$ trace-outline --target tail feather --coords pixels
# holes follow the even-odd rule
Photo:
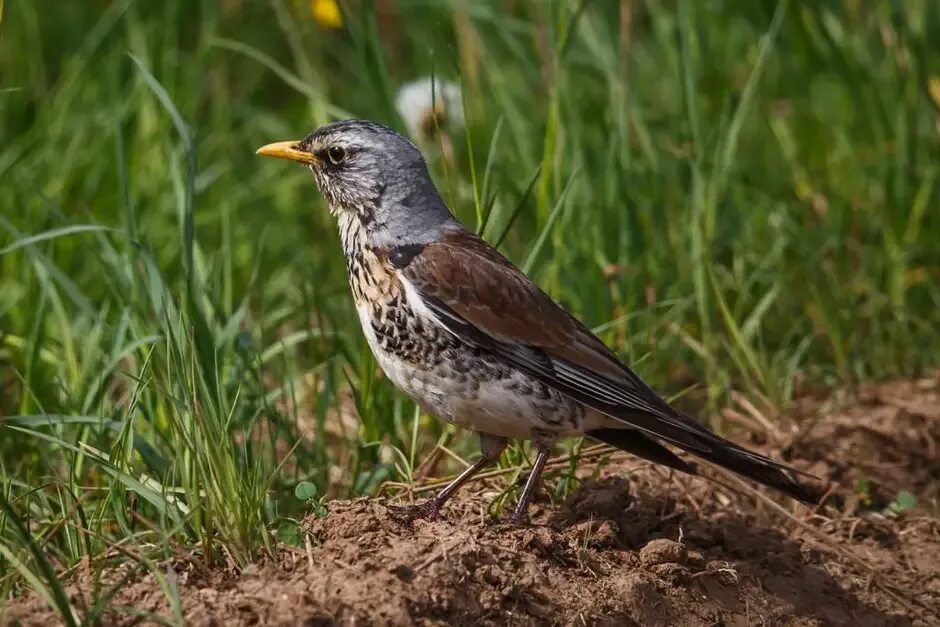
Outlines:
[[[781,492],[795,499],[808,504],[818,504],[821,497],[820,491],[802,483],[797,479],[797,474],[805,474],[729,442],[714,436],[718,442],[712,444],[712,451],[706,454],[694,453],[702,459]]]
[[[804,473],[739,446],[703,428],[689,432],[696,435],[697,446],[686,448],[680,445],[675,445],[706,461],[781,492],[804,503],[817,504],[822,496],[819,491],[800,482],[796,477]],[[683,460],[653,438],[642,432],[627,428],[608,428],[589,431],[584,435],[640,457],[693,475],[698,474],[695,465]]]
[[[669,467],[691,475],[697,474],[697,470],[694,465],[680,458],[667,448],[652,438],[639,431],[632,429],[619,429],[607,428],[588,431],[585,435],[591,438],[655,463]]]

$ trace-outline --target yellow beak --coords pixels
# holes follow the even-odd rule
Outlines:
[[[295,141],[285,141],[268,144],[258,149],[255,154],[266,156],[291,160],[310,165],[319,161],[314,154],[296,148],[299,142]]]

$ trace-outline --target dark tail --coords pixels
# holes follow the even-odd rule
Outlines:
[[[804,473],[734,444],[713,434],[714,442],[710,442],[712,450],[708,453],[694,453],[707,461],[786,494],[795,499],[808,504],[818,504],[822,495],[820,491],[800,482],[796,477]]]
[[[688,474],[697,475],[697,470],[694,465],[680,458],[660,443],[643,433],[633,429],[616,429],[609,428],[589,431],[585,435],[596,440],[655,463],[673,468]]]
[[[802,484],[796,478],[801,472],[734,444],[705,429],[696,432],[701,438],[700,446],[688,451],[705,460],[788,495],[804,503],[817,504],[821,496],[820,492]],[[587,432],[587,436],[658,464],[664,465],[689,474],[698,474],[695,466],[679,457],[651,437],[634,429],[601,429]]]

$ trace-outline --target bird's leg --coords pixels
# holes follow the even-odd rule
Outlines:
[[[411,520],[419,518],[432,519],[436,517],[447,500],[467,481],[485,467],[496,460],[506,446],[507,442],[506,438],[481,433],[480,436],[482,456],[434,496],[419,504],[408,506],[390,506],[389,509],[393,515]]]
[[[550,454],[549,450],[544,449],[540,449],[518,501],[515,509],[509,518],[509,522],[514,525],[521,526],[527,524],[528,520],[528,506],[539,484],[544,467]]]

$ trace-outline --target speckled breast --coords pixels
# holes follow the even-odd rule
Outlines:
[[[460,340],[434,321],[422,317],[409,305],[407,294],[395,268],[382,251],[370,248],[357,238],[343,239],[350,285],[365,336],[381,368],[393,383],[430,413],[444,420],[478,431],[514,438],[528,438],[539,432],[565,433],[577,431],[584,413],[579,405],[559,392],[523,374],[496,357],[467,342]]]

